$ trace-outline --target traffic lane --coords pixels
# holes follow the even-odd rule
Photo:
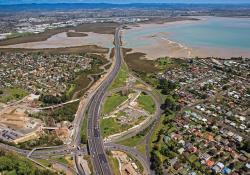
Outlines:
[[[103,145],[102,138],[100,137],[99,120],[100,115],[99,117],[101,103],[107,89],[110,83],[111,83],[118,72],[121,63],[119,59],[121,57],[116,57],[118,58],[115,64],[115,66],[112,72],[111,71],[111,76],[103,83],[96,93],[95,97],[94,95],[94,100],[91,102],[89,114],[89,125],[88,129],[89,133],[89,140],[90,154],[92,154],[93,161],[96,171],[96,173],[101,174],[105,174],[109,175],[113,173],[112,172],[109,166],[105,153]],[[120,47],[116,47],[116,49],[118,48]]]
[[[30,151],[31,150],[25,150],[17,148],[13,146],[8,145],[1,143],[0,142],[0,147],[1,147],[7,150],[12,151],[19,153],[23,155],[27,155]]]
[[[98,123],[96,119],[98,118],[98,116],[96,112],[98,111],[97,108],[100,104],[98,104],[97,100],[100,95],[99,94],[100,91],[99,90],[95,97],[97,97],[92,103],[91,107],[90,108],[90,115],[91,119],[89,120],[91,127],[90,125],[89,132],[89,141],[90,153],[92,157],[96,173],[97,174],[110,174],[110,171],[106,172],[107,171],[105,166],[104,166],[102,161],[104,160],[106,163],[105,159],[106,161],[104,150],[103,152],[102,147],[97,147],[101,145],[102,145],[101,139],[99,134],[96,136],[94,132],[99,127],[96,127],[96,123]],[[95,125],[94,127],[92,126]],[[105,156],[100,156],[103,155]]]

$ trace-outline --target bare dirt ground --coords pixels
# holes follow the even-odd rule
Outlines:
[[[6,125],[11,128],[17,130],[25,127],[26,123],[28,119],[26,113],[25,115],[25,111],[18,108],[13,107],[11,108],[7,108],[7,109],[0,112],[0,123]]]

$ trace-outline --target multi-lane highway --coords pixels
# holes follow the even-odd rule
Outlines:
[[[120,28],[117,28],[115,34],[115,42],[114,40],[115,47],[115,62],[112,70],[108,73],[106,77],[99,86],[88,98],[84,104],[80,103],[81,110],[79,112],[76,116],[74,123],[75,127],[71,144],[66,145],[62,146],[42,149],[37,149],[32,151],[15,148],[15,147],[3,144],[0,143],[0,147],[13,151],[17,152],[28,157],[44,157],[54,155],[62,155],[73,154],[77,174],[86,175],[78,160],[78,155],[88,152],[86,148],[80,148],[80,132],[83,121],[84,115],[87,110],[88,114],[88,126],[87,130],[88,134],[88,150],[91,157],[94,170],[94,174],[99,175],[112,175],[113,173],[110,167],[106,156],[104,147],[107,149],[120,149],[131,154],[137,154],[133,155],[139,159],[145,166],[147,172],[149,172],[148,166],[145,162],[142,155],[141,157],[138,153],[128,148],[123,146],[113,145],[110,143],[106,145],[103,144],[103,140],[101,136],[100,125],[100,111],[105,94],[109,86],[115,78],[120,68],[122,61],[121,43]]]
[[[120,28],[116,29],[115,38],[115,63],[113,69],[110,73],[106,80],[105,80],[96,92],[94,96],[92,98],[88,111],[88,145],[90,154],[94,168],[95,172],[95,174],[100,175],[111,175],[113,174],[109,165],[108,162],[105,152],[102,138],[101,136],[100,125],[99,120],[100,122],[100,110],[103,99],[108,88],[116,76],[120,68],[122,60],[121,56],[120,39]]]
[[[38,156],[42,156],[60,154],[64,155],[65,154],[69,154],[73,153],[76,167],[78,174],[85,174],[81,167],[79,166],[78,157],[78,153],[82,151],[76,149],[80,147],[80,130],[85,111],[88,107],[88,146],[95,172],[95,174],[100,174],[109,175],[113,174],[109,166],[104,149],[103,141],[101,137],[99,123],[100,112],[101,104],[105,94],[108,87],[112,82],[117,74],[120,68],[122,60],[121,53],[120,42],[121,44],[120,37],[120,28],[117,28],[115,34],[115,62],[112,70],[96,91],[91,95],[88,103],[84,105],[81,105],[82,109],[76,117],[76,121],[74,122],[75,126],[72,143],[68,146],[64,146],[53,149],[37,150],[31,152],[28,150],[24,150],[3,144],[0,145],[0,147],[6,148],[6,149],[14,151],[27,156],[28,157],[34,156],[34,157]]]

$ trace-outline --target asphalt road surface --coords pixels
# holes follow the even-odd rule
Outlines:
[[[92,97],[88,112],[88,145],[90,154],[96,175],[112,175],[113,173],[109,165],[105,152],[103,142],[103,140],[101,136],[100,125],[99,120],[100,122],[100,111],[102,102],[106,92],[109,86],[115,78],[120,68],[122,60],[121,54],[120,41],[120,31],[119,27],[116,31],[115,36],[115,58],[116,58],[114,67],[110,74],[107,78],[102,84],[96,92],[94,96]]]
[[[115,35],[115,64],[112,71],[95,92],[91,99],[88,105],[88,145],[89,151],[92,161],[96,175],[112,175],[113,173],[109,165],[105,152],[103,141],[101,134],[99,125],[100,117],[100,111],[103,99],[108,88],[115,78],[120,68],[122,61],[121,49],[120,45],[121,41],[120,32],[120,28],[117,28]],[[75,163],[75,167],[77,170],[77,174],[85,175],[83,168],[79,165],[78,156],[82,153],[87,153],[87,148],[80,148],[80,129],[84,114],[84,110],[82,110],[76,122],[77,123],[77,127],[73,141],[73,145],[65,145],[56,147],[46,148],[41,148],[31,152],[30,150],[19,149],[12,146],[0,143],[0,147],[9,150],[14,151],[28,157],[41,157],[55,155],[62,155],[73,154],[74,159]],[[123,146],[113,145],[111,143],[105,146],[106,148],[111,149],[118,149],[123,150],[132,154],[140,160],[144,166],[147,172],[149,172],[148,166],[139,153],[133,150]]]

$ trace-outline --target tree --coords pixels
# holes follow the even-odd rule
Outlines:
[[[50,171],[40,169],[35,166],[32,162],[25,158],[14,153],[10,152],[4,151],[4,154],[1,150],[0,165],[0,172],[4,172],[4,174],[11,174],[16,175],[14,174],[23,175],[54,175],[57,174]]]
[[[250,141],[248,140],[246,140],[246,141],[242,143],[241,149],[249,153],[250,153]]]
[[[150,168],[154,170],[156,175],[163,175],[163,171],[161,165],[162,161],[161,163],[160,157],[155,153],[157,152],[152,151],[151,154],[150,160],[151,164]]]
[[[170,151],[167,146],[165,146],[161,148],[160,153],[165,156],[168,157]]]
[[[170,110],[175,111],[181,108],[179,107],[181,106],[177,106],[175,102],[175,101],[172,96],[168,95],[166,98],[165,102],[161,107],[165,112],[166,114],[167,110]]]
[[[157,88],[162,90],[162,94],[167,95],[171,93],[169,92],[171,92],[175,89],[177,88],[177,84],[175,82],[164,79],[160,79],[159,82],[159,84]]]

